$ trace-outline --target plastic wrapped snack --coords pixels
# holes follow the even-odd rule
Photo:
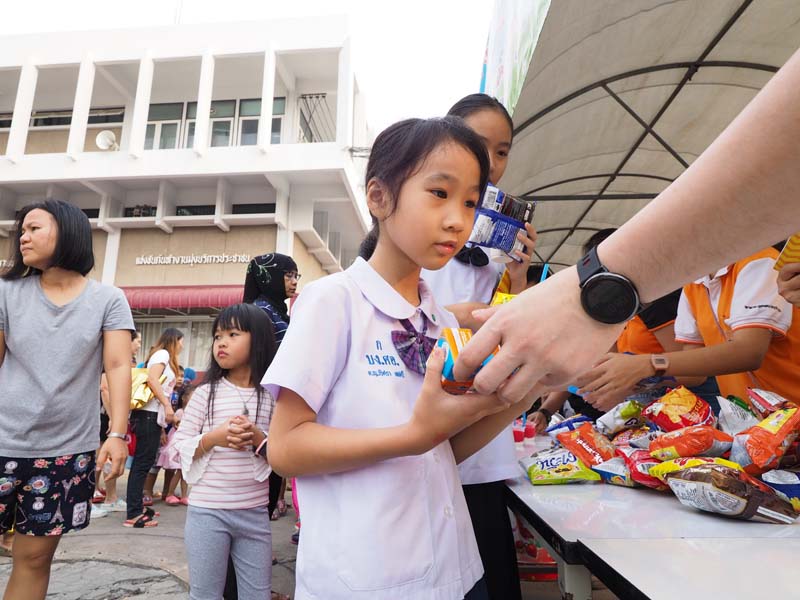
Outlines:
[[[592,423],[591,419],[583,415],[578,414],[572,417],[560,421],[551,425],[546,429],[546,433],[554,440],[557,440],[557,436],[562,432],[573,431],[585,423]]]
[[[759,420],[751,410],[738,403],[741,400],[733,401],[718,395],[717,399],[720,407],[719,420],[719,429],[733,436],[749,428],[758,424]]]
[[[637,485],[631,476],[630,470],[622,457],[617,456],[598,465],[592,466],[592,470],[599,474],[603,481],[610,484],[626,487],[636,487]]]
[[[495,292],[490,303],[490,306],[494,306],[501,305],[507,303],[516,298],[517,294],[512,294],[500,292]]]
[[[689,458],[679,458],[665,461],[652,467],[649,473],[653,476],[666,483],[666,478],[668,474],[704,464],[716,464],[729,467],[738,470],[742,470],[740,465],[731,461],[725,459],[714,457],[693,457]]]
[[[800,474],[794,471],[780,470],[773,470],[762,475],[761,478],[768,486],[775,490],[778,496],[790,502],[796,512],[800,512]]]
[[[683,457],[707,456],[714,457],[721,457],[730,450],[733,441],[733,437],[708,425],[700,425],[685,428],[665,433],[650,443],[649,450],[652,456],[662,461]]]
[[[642,410],[642,406],[634,401],[630,400],[621,403],[597,419],[595,426],[599,432],[609,437],[621,431],[643,425],[643,421],[641,416]]]
[[[664,431],[671,431],[694,425],[715,425],[716,419],[708,403],[696,396],[684,386],[680,386],[661,397],[658,401],[654,402],[645,408],[642,413],[645,418]]]
[[[659,430],[652,430],[645,435],[638,436],[632,439],[630,443],[632,447],[645,450],[649,450],[652,441],[664,434],[664,432]]]
[[[525,224],[532,222],[536,204],[535,201],[518,198],[505,193],[494,185],[489,184],[476,211],[476,217],[468,244],[501,250],[500,262],[506,262],[510,259],[521,262],[520,258],[515,255],[516,251],[524,251],[524,245],[517,238],[517,234],[525,232]]]
[[[557,440],[567,449],[579,458],[584,464],[589,466],[598,465],[614,457],[615,453],[615,447],[606,436],[600,433],[589,423],[584,423],[573,431],[562,432],[557,435]]]
[[[600,476],[585,465],[570,451],[562,447],[557,447],[538,452],[530,457],[521,459],[519,463],[526,472],[531,483],[535,485],[582,483],[600,481]]]
[[[623,458],[630,471],[631,477],[635,482],[649,488],[660,490],[666,490],[667,486],[657,478],[650,474],[650,470],[661,462],[650,456],[649,451],[622,446],[617,449],[618,455]]]
[[[626,445],[634,445],[635,441],[653,436],[660,435],[661,432],[657,432],[646,426],[642,426],[631,429],[627,429],[619,433],[612,438],[612,442],[617,446]],[[648,448],[650,442],[648,438],[647,446]]]
[[[454,366],[460,352],[473,335],[471,329],[457,328],[443,328],[439,338],[437,342],[437,346],[445,349],[446,353],[441,382],[443,389],[452,394],[464,394],[470,391],[472,387],[473,377],[466,381],[456,381],[454,374]],[[478,370],[484,366],[492,359],[499,348],[496,348],[494,352],[485,359]]]
[[[787,407],[790,403],[784,398],[778,394],[760,389],[747,389],[747,401],[753,413],[762,420],[776,411]]]
[[[776,411],[757,425],[746,430],[735,436],[731,451],[731,460],[741,465],[748,474],[759,475],[778,466],[781,459],[800,433],[800,409],[794,408],[788,408]]]
[[[722,465],[708,464],[692,467],[667,474],[667,483],[680,502],[686,506],[736,519],[760,519],[768,522],[786,524],[794,522],[796,515],[790,503],[779,497],[773,489],[742,471]]]

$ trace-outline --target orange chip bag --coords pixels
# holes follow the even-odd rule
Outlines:
[[[665,431],[671,431],[694,425],[716,425],[716,419],[708,403],[696,396],[684,386],[679,386],[645,408],[641,413],[646,419]]]
[[[615,447],[608,438],[598,432],[588,421],[573,431],[563,432],[557,435],[557,440],[567,449],[580,459],[587,466],[599,465],[615,456]]]
[[[680,429],[666,433],[651,441],[649,448],[651,456],[663,461],[683,457],[691,457],[702,456],[719,457],[729,451],[733,441],[733,437],[708,425],[698,425]]]
[[[800,408],[788,408],[776,411],[757,425],[749,428],[736,435],[734,439],[731,451],[731,460],[741,465],[748,474],[758,475],[777,467],[782,457],[800,433]]]

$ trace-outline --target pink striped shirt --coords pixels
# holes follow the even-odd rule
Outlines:
[[[261,407],[257,410],[257,397],[255,388],[239,388],[223,378],[218,384],[213,403],[213,415],[210,424],[208,416],[208,397],[210,389],[208,384],[201,385],[193,394],[185,410],[184,416],[175,436],[175,446],[180,455],[184,478],[192,485],[189,501],[190,505],[205,508],[234,509],[246,509],[268,505],[268,477],[271,469],[262,457],[254,455],[251,449],[240,451],[228,448],[215,447],[196,459],[192,458],[203,435],[221,425],[225,420],[243,414],[243,405],[247,406],[250,420],[263,431],[268,430],[273,404],[272,397],[265,391],[262,395]]]

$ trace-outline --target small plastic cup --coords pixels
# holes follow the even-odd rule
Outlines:
[[[515,443],[523,443],[524,439],[524,429],[515,426],[513,429],[513,434]]]

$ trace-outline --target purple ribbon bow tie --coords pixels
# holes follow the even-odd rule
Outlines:
[[[391,335],[393,343],[405,365],[414,372],[424,375],[426,370],[426,362],[436,344],[437,340],[425,335],[428,327],[427,319],[423,314],[423,328],[421,332],[417,331],[408,319],[399,320],[403,327],[403,331],[392,331]]]

